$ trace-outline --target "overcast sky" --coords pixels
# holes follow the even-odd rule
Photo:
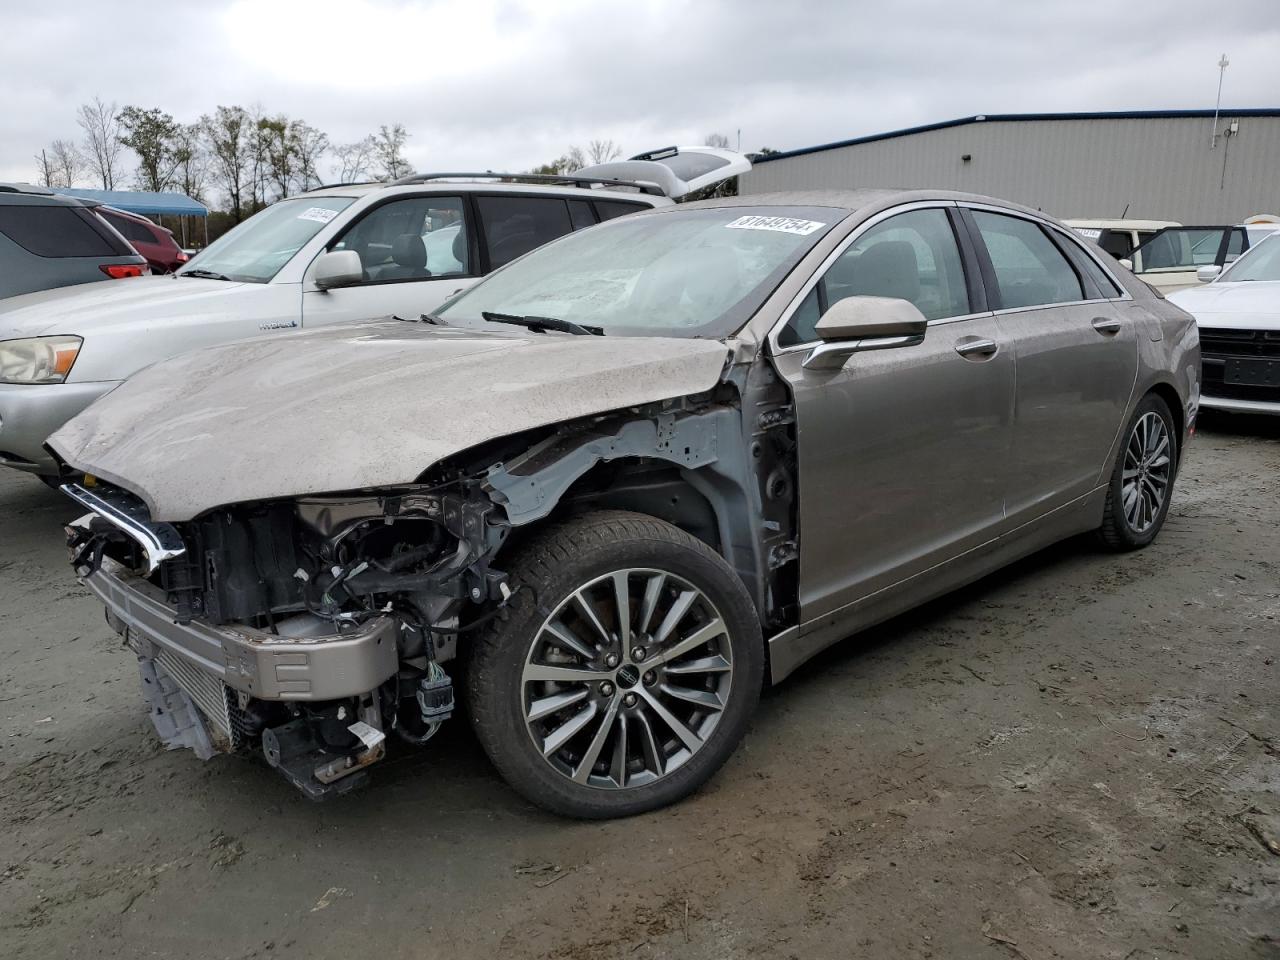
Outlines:
[[[381,0],[199,0],[193,3],[113,3],[107,16],[100,2],[17,3],[4,3],[0,57],[0,180],[35,180],[34,153],[54,139],[77,137],[75,107],[95,96],[124,105],[158,106],[189,123],[219,104],[243,104],[304,119],[340,143],[357,139],[384,123],[402,122],[410,132],[408,159],[419,169],[528,169],[592,138],[612,138],[630,153],[722,132],[745,149],[785,149],[979,113],[1213,107],[1221,53],[1230,55],[1222,102],[1233,107],[1280,107],[1280,1],[1147,0],[1143,2],[946,0],[870,4],[805,0],[591,3],[574,0],[439,0],[432,2]]]

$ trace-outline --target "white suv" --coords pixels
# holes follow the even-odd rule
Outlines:
[[[751,168],[740,154],[706,147],[671,148],[561,176],[540,177],[492,173],[415,175],[392,183],[338,184],[277,202],[221,237],[176,274],[56,290],[10,298],[0,303],[0,464],[50,477],[57,467],[42,446],[48,435],[136,370],[167,357],[211,344],[390,315],[417,318],[485,275],[542,244],[602,221],[663,205]]]

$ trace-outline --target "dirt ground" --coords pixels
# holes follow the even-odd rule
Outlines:
[[[208,763],[159,747],[136,689],[137,669],[65,563],[60,527],[74,510],[32,478],[0,476],[0,955],[7,957],[412,958],[1024,958],[1280,958],[1280,423],[1224,418],[1204,425],[1189,451],[1167,527],[1153,548],[1133,555],[1105,555],[1083,540],[1060,545],[948,598],[829,651],[765,697],[751,733],[729,765],[694,799],[653,815],[608,824],[560,821],[527,805],[497,780],[464,724],[454,724],[422,753],[394,755],[362,793],[320,806],[305,801],[263,764],[226,756]]]

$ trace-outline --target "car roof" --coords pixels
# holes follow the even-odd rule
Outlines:
[[[556,183],[518,183],[496,180],[434,179],[424,182],[405,184],[392,184],[377,182],[328,185],[288,198],[303,197],[363,197],[373,193],[381,196],[434,194],[453,195],[460,193],[523,193],[539,195],[553,195],[577,198],[592,198],[638,202],[649,206],[662,205],[672,202],[666,198],[623,189],[592,188],[569,186]]]
[[[27,183],[18,183],[0,182],[0,205],[15,205],[26,206],[39,205],[62,206],[93,206],[97,204],[79,199],[58,194],[48,188]]]
[[[712,199],[681,204],[680,209],[742,206],[767,207],[832,207],[847,214],[868,213],[907,203],[950,201],[996,206],[1044,219],[1054,219],[1043,212],[1009,201],[981,195],[945,190],[895,188],[863,188],[865,189],[791,191]]]
[[[1073,227],[1102,229],[1106,228],[1142,230],[1156,230],[1164,228],[1181,226],[1179,222],[1174,221],[1116,218],[1070,218],[1060,221],[1066,225]]]

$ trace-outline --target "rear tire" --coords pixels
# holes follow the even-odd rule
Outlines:
[[[472,722],[482,746],[504,779],[527,799],[559,815],[595,819],[630,816],[669,804],[695,791],[722,766],[745,733],[762,685],[764,654],[758,615],[739,577],[716,552],[678,528],[645,515],[600,511],[553,526],[520,549],[508,571],[519,588],[508,604],[508,619],[493,621],[472,647],[467,689]]]
[[[1156,538],[1167,516],[1178,465],[1178,438],[1175,421],[1166,402],[1156,394],[1148,394],[1139,404],[1126,426],[1109,483],[1102,524],[1097,532],[1103,544],[1116,552],[1144,548]]]

